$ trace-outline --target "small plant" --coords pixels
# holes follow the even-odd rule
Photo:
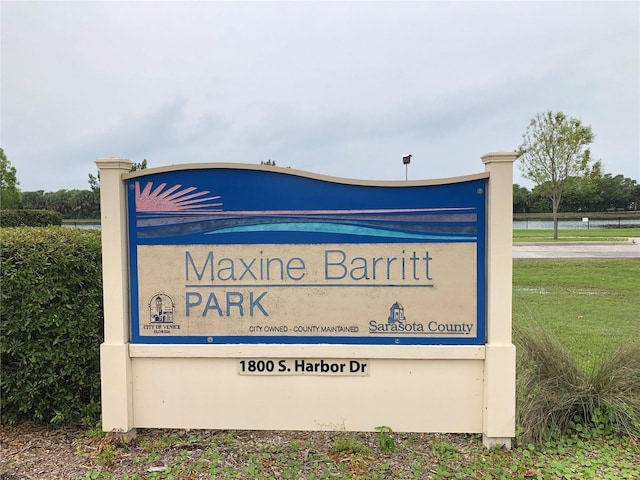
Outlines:
[[[459,457],[459,450],[457,446],[445,440],[436,439],[429,442],[429,446],[431,450],[438,458],[445,459],[451,459]]]
[[[87,472],[84,476],[80,477],[80,479],[78,480],[95,480],[99,478],[100,476],[100,472],[96,471],[92,471],[94,472]]]
[[[102,421],[98,421],[86,431],[85,436],[89,439],[97,438],[106,436],[105,435],[105,433],[102,429]]]
[[[376,436],[380,447],[381,451],[386,452],[391,452],[395,451],[396,447],[395,443],[391,435],[393,433],[391,428],[386,426],[379,426],[374,428],[378,432]]]
[[[101,464],[108,465],[112,465],[115,460],[117,456],[117,450],[110,444],[104,444],[99,450],[95,457],[96,461]]]
[[[371,453],[371,449],[361,442],[354,438],[350,437],[339,437],[334,440],[334,449],[336,453],[340,453],[357,454],[361,453],[366,454]]]

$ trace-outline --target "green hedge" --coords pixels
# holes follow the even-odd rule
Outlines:
[[[62,217],[58,212],[47,210],[28,210],[18,209],[16,210],[10,209],[0,211],[0,227],[18,227],[22,226],[35,227],[58,226],[62,225]]]
[[[100,405],[100,381],[99,348],[103,336],[101,242],[100,232],[59,227],[42,228],[0,228],[0,268],[2,272],[0,358],[2,373],[0,377],[2,423],[13,423],[25,419],[55,423],[81,422],[94,424],[99,419]]]

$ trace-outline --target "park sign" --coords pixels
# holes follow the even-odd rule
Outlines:
[[[104,341],[100,346],[102,390],[102,429],[131,437],[137,428],[206,428],[211,429],[372,431],[382,424],[398,432],[441,432],[482,433],[485,446],[510,445],[515,426],[515,348],[511,341],[511,220],[513,151],[483,155],[485,172],[447,179],[387,182],[342,179],[272,166],[221,163],[176,165],[130,172],[131,161],[111,158],[96,161],[100,171],[104,305]]]
[[[449,182],[352,182],[285,169],[232,164],[189,165],[167,171],[141,171],[127,179],[133,343],[183,344],[268,343],[284,344],[477,345],[485,342],[485,209],[486,173]]]

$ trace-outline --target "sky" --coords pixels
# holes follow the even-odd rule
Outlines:
[[[605,173],[620,174],[640,182],[640,2],[458,1],[428,2],[242,2],[1,1],[1,51],[0,145],[17,172],[20,191],[88,189],[88,173],[96,173],[95,159],[117,157],[139,162],[146,158],[149,168],[185,163],[232,162],[255,164],[272,159],[277,165],[337,177],[372,180],[405,180],[404,154],[413,155],[407,174],[410,180],[456,177],[485,171],[480,157],[488,152],[516,150],[530,121],[538,112],[561,111],[591,127],[596,136],[591,148],[593,157],[603,162]],[[515,165],[514,183],[533,188]]]

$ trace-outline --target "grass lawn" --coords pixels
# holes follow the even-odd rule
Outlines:
[[[637,339],[640,326],[640,259],[618,260],[514,260],[513,277],[513,325],[536,322],[548,328],[560,341],[580,364],[587,367],[596,356],[628,339]]]
[[[618,229],[593,229],[589,230],[583,229],[560,229],[558,232],[559,240],[553,240],[553,230],[534,230],[522,229],[514,230],[513,235],[514,242],[571,242],[580,241],[617,242],[622,241],[626,242],[631,237],[640,238],[640,228],[622,228]]]

